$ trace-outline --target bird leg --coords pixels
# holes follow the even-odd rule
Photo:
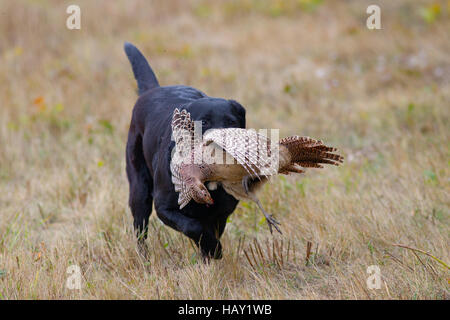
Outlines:
[[[264,215],[269,226],[269,231],[270,229],[271,234],[273,234],[272,225],[281,235],[282,233],[280,229],[279,229],[278,225],[281,225],[277,220],[273,218],[273,216],[265,211],[260,202],[258,198],[255,197],[254,201],[258,206]]]
[[[247,175],[247,176],[243,177],[242,182],[242,184],[246,194],[250,197],[249,198],[255,202],[264,215],[269,226],[270,231],[272,235],[273,233],[272,225],[281,235],[282,233],[280,229],[279,229],[278,225],[282,225],[275,219],[274,219],[272,215],[266,212],[262,206],[262,205],[259,200],[255,195],[254,192],[250,192],[249,189],[249,182],[251,178],[251,177]]]

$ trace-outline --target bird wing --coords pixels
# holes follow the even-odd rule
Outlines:
[[[176,162],[172,160],[170,164],[170,167],[172,175],[172,182],[174,185],[176,193],[177,192],[179,192],[178,203],[181,209],[189,203],[192,198],[190,194],[189,189],[184,180],[181,173],[181,165],[176,164]]]
[[[232,156],[237,162],[245,168],[250,175],[258,178],[269,175],[276,174],[278,170],[278,166],[273,166],[271,156],[278,144],[272,144],[269,138],[263,135],[258,133],[254,130],[239,128],[224,128],[222,129],[214,129],[208,130],[203,137],[203,145],[207,145],[211,143],[215,143],[226,152]]]
[[[191,118],[190,113],[183,109],[181,112],[177,107],[173,113],[171,126],[172,128],[172,133],[173,139],[177,145],[182,143],[187,140],[189,141],[194,138],[194,122]]]
[[[174,185],[175,191],[179,193],[178,203],[181,209],[188,204],[191,199],[189,189],[182,174],[182,168],[183,162],[189,159],[193,160],[194,150],[194,121],[190,118],[190,113],[183,109],[181,112],[177,107],[174,111],[172,119],[172,135],[175,142],[175,147],[173,148],[173,152],[170,164],[170,168],[172,176],[172,182]]]

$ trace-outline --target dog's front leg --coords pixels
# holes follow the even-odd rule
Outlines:
[[[219,241],[214,234],[209,228],[205,228],[199,220],[185,216],[178,209],[170,209],[162,205],[158,206],[158,202],[155,202],[156,211],[158,216],[163,223],[176,230],[181,232],[190,238],[200,247],[203,257],[209,259],[209,258],[220,259],[222,254],[222,247]]]

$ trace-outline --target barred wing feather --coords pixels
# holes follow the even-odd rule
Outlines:
[[[175,191],[179,193],[178,203],[181,209],[188,204],[191,199],[188,186],[186,184],[181,174],[182,164],[186,156],[192,156],[193,152],[192,151],[194,147],[193,143],[194,139],[194,123],[191,119],[190,114],[185,110],[180,111],[178,108],[174,110],[172,121],[172,133],[175,143],[174,152],[170,164],[170,168],[172,176],[172,182],[174,185]]]
[[[259,178],[262,176],[277,174],[278,170],[278,167],[273,165],[271,155],[277,152],[276,148],[279,144],[272,144],[269,138],[252,130],[240,128],[226,128],[222,129],[211,129],[203,136],[203,144],[207,145],[211,143],[215,143],[226,152],[232,156],[237,162],[245,168],[250,175]]]

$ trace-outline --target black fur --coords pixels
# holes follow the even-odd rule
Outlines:
[[[174,143],[171,139],[171,120],[174,109],[178,107],[190,111],[193,120],[203,120],[203,132],[211,128],[239,127],[245,128],[245,110],[237,101],[209,97],[202,92],[194,88],[182,85],[161,87],[148,63],[145,58],[136,47],[129,43],[125,43],[124,49],[131,63],[135,77],[137,81],[140,95],[134,107],[128,137],[126,149],[126,169],[130,187],[129,203],[134,219],[134,227],[141,245],[147,236],[149,216],[154,202],[157,215],[165,224],[185,234],[199,245],[204,256],[208,257],[221,258],[222,248],[219,240],[225,228],[227,218],[234,210],[238,202],[235,198],[228,194],[219,186],[216,191],[211,191],[211,195],[214,200],[214,205],[207,207],[191,201],[187,206],[180,210],[177,202],[178,196],[171,181],[170,165],[171,153]]]

